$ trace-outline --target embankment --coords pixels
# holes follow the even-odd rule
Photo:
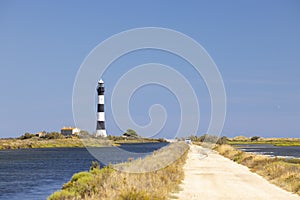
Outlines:
[[[270,183],[260,176],[250,171],[248,167],[236,163],[218,154],[217,152],[213,151],[207,154],[207,149],[200,146],[192,145],[188,155],[188,158],[184,167],[185,178],[180,186],[182,189],[179,193],[175,194],[176,199],[183,200],[197,200],[201,199],[216,200],[272,200],[300,200],[299,196],[286,191]]]
[[[251,140],[251,138],[248,138],[243,136],[239,136],[235,138],[228,139],[228,144],[232,145],[237,144],[235,145],[242,144],[270,144],[276,146],[300,146],[300,138],[259,138],[255,140]]]
[[[61,148],[84,147],[94,147],[115,146],[119,146],[123,144],[140,143],[164,142],[167,142],[162,139],[139,138],[135,139],[125,139],[121,137],[115,137],[110,136],[104,139],[102,138],[97,138],[93,137],[83,138],[73,137],[69,138],[49,139],[35,137],[28,139],[19,139],[15,138],[9,139],[0,139],[0,149],[15,149],[36,148]]]
[[[151,155],[147,156],[143,159],[139,159],[114,166],[108,166],[101,169],[97,167],[93,167],[87,172],[81,172],[74,175],[71,180],[62,187],[62,190],[56,192],[49,197],[48,200],[73,199],[91,199],[95,200],[118,199],[150,199],[167,199],[169,194],[177,189],[178,185],[184,177],[183,166],[185,162],[189,146],[182,142],[178,143],[173,143],[155,152]],[[150,169],[156,169],[156,166],[161,167],[160,163],[172,155],[176,157],[175,161],[160,169],[153,171]],[[134,173],[127,173],[129,172],[136,172]]]
[[[115,145],[115,144],[109,141],[106,141],[98,139],[91,138],[85,139],[74,138],[52,139],[51,139],[29,138],[31,139],[23,139],[25,140],[17,139],[1,139],[0,142],[0,149],[14,149],[35,148],[60,148],[81,147],[87,147],[85,146],[94,147],[110,146]]]
[[[251,171],[256,173],[262,176],[268,180],[272,183],[286,190],[300,195],[300,159],[275,158],[271,158],[266,156],[253,154],[254,153],[247,153],[236,149],[231,146],[227,145],[220,145],[215,148],[220,154],[240,164],[247,166]]]

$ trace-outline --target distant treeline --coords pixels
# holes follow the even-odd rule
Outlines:
[[[200,136],[196,136],[192,135],[187,138],[189,139],[193,142],[203,142],[210,143],[223,144],[227,144],[228,138],[225,136],[219,137],[215,135],[203,134],[205,135]]]
[[[43,131],[35,134],[27,132],[17,138],[22,140],[34,138],[51,139],[58,139],[71,138],[69,137],[76,138],[98,138],[93,134],[89,133],[88,131],[82,130],[78,133],[80,134],[72,135],[68,135],[66,136],[60,133],[55,131],[53,132],[49,132]],[[124,135],[118,136],[112,135],[108,135],[105,139],[118,142],[131,141],[137,141],[143,140],[145,143],[146,141],[153,142],[153,141],[160,142],[166,142],[166,140],[162,138],[144,138],[140,136],[132,129],[128,129],[127,131],[122,134]]]
[[[27,132],[19,137],[17,138],[19,139],[23,139],[21,140],[37,137],[48,139],[61,139],[65,138],[65,136],[58,132],[47,132],[43,131],[44,132],[40,132],[44,134],[35,134],[29,133]]]

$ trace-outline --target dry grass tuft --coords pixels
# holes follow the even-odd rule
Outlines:
[[[62,190],[58,191],[51,195],[48,199],[53,200],[63,199],[67,200],[71,199],[102,200],[110,199],[117,200],[133,200],[137,199],[150,200],[156,200],[167,199],[170,192],[175,191],[183,178],[184,178],[183,168],[188,152],[188,145],[183,142],[171,144],[142,159],[135,160],[125,163],[116,166],[123,170],[130,171],[139,169],[139,171],[144,171],[149,170],[149,166],[159,166],[159,160],[165,160],[168,154],[169,156],[173,155],[177,156],[175,162],[171,163],[168,166],[158,170],[145,173],[131,173],[115,170],[112,166],[108,166],[101,169],[97,168],[93,168],[88,172],[81,172],[74,175],[71,180],[63,186]]]
[[[250,168],[250,170],[264,177],[274,184],[286,190],[300,195],[300,159],[290,159],[280,158],[274,157],[276,158],[271,158],[266,156],[243,152],[234,148],[229,145],[220,145],[215,148],[220,154],[240,164],[242,164]]]

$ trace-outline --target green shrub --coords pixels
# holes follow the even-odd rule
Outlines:
[[[253,136],[253,138],[252,136],[250,140],[253,141],[259,141],[257,140],[261,137],[257,136]]]
[[[175,153],[177,160],[169,165],[156,171],[141,173],[130,173],[115,170],[112,166],[107,166],[101,169],[97,167],[97,163],[93,163],[90,172],[81,172],[74,175],[71,180],[63,186],[62,191],[68,191],[65,193],[56,192],[48,198],[52,200],[65,199],[71,200],[76,199],[108,200],[108,199],[131,200],[158,200],[167,199],[170,192],[175,190],[178,186],[178,185],[184,177],[183,168],[187,155],[189,146],[186,143],[182,142],[180,143],[173,143],[157,151],[155,155],[150,155],[142,159],[138,159],[128,163],[124,163],[125,167],[142,168],[147,168],[156,161],[163,158],[171,152]]]
[[[19,139],[23,139],[21,140],[25,139],[29,139],[32,138],[36,136],[37,135],[26,132],[25,134],[19,137]]]
[[[137,132],[132,129],[128,129],[123,135],[129,137],[138,137],[138,134],[136,133]]]
[[[51,133],[47,133],[45,137],[45,138],[50,139],[61,139],[65,138],[65,136],[58,132],[49,132]]]
[[[225,136],[223,136],[217,140],[217,144],[222,145],[223,144],[227,144],[228,138]]]
[[[80,172],[73,175],[71,181],[72,182],[74,182],[84,177],[90,177],[93,175],[91,173],[84,171],[85,172]]]
[[[48,197],[48,200],[67,200],[72,198],[76,195],[75,194],[69,191],[65,190],[62,190],[58,191],[52,194],[52,195]]]
[[[290,159],[285,159],[284,161],[289,163],[300,164],[300,159],[298,158],[292,158]]]

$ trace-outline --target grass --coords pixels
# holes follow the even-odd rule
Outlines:
[[[117,136],[113,136],[109,135],[107,138],[107,139],[112,141],[116,144],[120,144],[141,143],[164,142],[168,142],[165,139],[161,138],[151,138],[135,137],[129,137]]]
[[[54,193],[47,199],[52,200],[64,200],[73,199],[96,200],[133,200],[137,199],[144,200],[157,200],[168,199],[170,192],[178,191],[178,187],[184,177],[183,166],[187,157],[188,145],[183,142],[178,143],[173,143],[157,151],[143,159],[139,159],[124,163],[112,166],[107,166],[101,169],[97,168],[93,168],[88,172],[81,172],[74,175],[70,181],[63,186],[61,190]],[[159,164],[164,161],[166,158],[169,165],[159,169],[157,169],[163,166]],[[176,161],[170,161],[176,157]],[[129,173],[135,171],[141,173]],[[167,157],[172,157],[168,161]]]
[[[114,141],[115,144],[123,144],[138,143],[150,143],[163,142],[167,142],[162,140],[161,141],[157,139],[146,138],[142,138],[140,139],[125,139]]]
[[[53,139],[43,139],[35,137],[28,139],[24,140],[18,139],[1,139],[0,142],[0,149],[11,149],[32,148],[50,148],[71,147],[86,147],[84,146],[94,147],[111,146],[110,142],[109,141],[105,141],[93,138],[82,139],[76,138]]]
[[[65,148],[72,147],[93,147],[114,146],[118,146],[122,144],[131,143],[137,143],[160,142],[166,142],[162,139],[141,138],[135,139],[125,139],[122,137],[111,136],[105,139],[88,137],[86,138],[80,138],[74,137],[70,138],[54,139],[47,139],[43,138],[35,137],[28,139],[19,139],[15,138],[9,139],[0,139],[0,149],[14,149],[35,148],[58,148],[67,147]]]
[[[251,171],[256,173],[262,176],[268,180],[272,183],[286,190],[300,195],[300,159],[275,158],[271,158],[266,156],[243,152],[234,148],[229,145],[220,145],[215,148],[216,152],[217,151],[222,155],[238,163],[249,167]]]
[[[300,138],[259,138],[259,139],[255,141],[251,141],[251,139],[249,138],[244,137],[243,140],[235,139],[230,139],[226,142],[231,145],[236,144],[271,144],[277,146],[300,146]]]

